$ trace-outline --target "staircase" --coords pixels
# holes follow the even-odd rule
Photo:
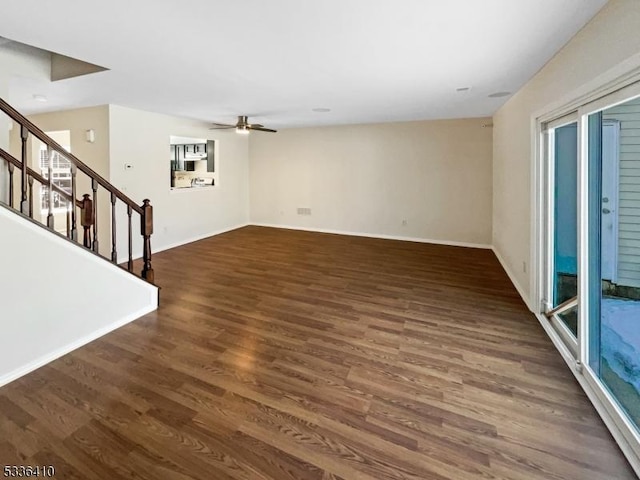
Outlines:
[[[66,238],[80,247],[84,247],[113,264],[118,265],[117,234],[118,229],[116,209],[119,201],[125,205],[127,214],[126,226],[128,233],[128,252],[126,264],[121,267],[134,275],[132,216],[139,216],[142,247],[143,267],[139,275],[149,283],[154,283],[154,273],[151,261],[151,236],[153,232],[153,208],[147,198],[139,205],[80,160],[57,143],[12,107],[0,97],[0,109],[20,127],[21,152],[19,160],[0,147],[0,159],[5,159],[8,172],[8,192],[3,192],[5,185],[0,184],[0,200],[7,194],[9,208],[19,212],[51,231],[60,231],[56,228],[53,206],[61,203],[66,206]],[[98,236],[98,194],[107,196],[110,202],[111,247],[108,256],[100,255]],[[46,146],[47,171],[38,172],[28,166],[28,147],[32,135]],[[57,156],[68,161],[71,179],[70,186],[62,186],[53,176],[53,159]],[[34,185],[36,181],[44,193],[48,212],[45,223],[40,222],[35,216],[34,207]],[[84,193],[79,197],[76,187],[79,174],[88,177],[92,193]],[[82,230],[82,235],[78,236],[78,222]]]
[[[159,288],[154,285],[154,273],[151,262],[151,237],[153,230],[153,209],[148,199],[139,205],[47,135],[0,98],[0,109],[19,126],[19,159],[0,147],[0,244],[0,329],[4,342],[0,354],[0,387],[76,349],[157,309]],[[110,229],[111,245],[99,247],[98,227],[103,233]],[[142,270],[134,273],[134,245],[137,253],[142,250]],[[128,253],[119,260],[117,245],[127,243]],[[140,224],[140,235],[135,246],[133,216]],[[119,219],[129,235],[117,237]],[[77,181],[91,191],[80,196],[77,191]],[[98,198],[100,199],[102,224],[98,225]],[[28,160],[37,158],[38,168],[31,168]]]

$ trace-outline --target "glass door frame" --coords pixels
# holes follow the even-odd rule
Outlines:
[[[600,352],[592,352],[592,346],[599,341],[600,327],[594,333],[594,321],[600,326],[600,319],[590,319],[590,309],[595,300],[591,282],[592,269],[589,263],[591,259],[589,253],[592,249],[593,238],[590,232],[595,208],[589,208],[590,199],[588,186],[592,183],[592,176],[600,174],[589,170],[589,117],[593,114],[640,97],[640,82],[637,82],[581,106],[578,111],[579,145],[578,161],[582,171],[580,175],[580,197],[578,226],[579,230],[579,269],[583,272],[578,283],[579,296],[584,299],[579,307],[578,323],[579,327],[579,360],[586,380],[614,414],[615,419],[623,434],[634,448],[636,455],[640,456],[640,425],[636,428],[613,396],[589,361],[594,353],[600,356]],[[593,334],[598,335],[597,339],[592,338]],[[599,287],[597,295],[601,295]],[[601,208],[598,200],[598,210]],[[600,277],[597,281],[599,286]]]
[[[578,124],[578,110],[541,124],[541,130],[543,158],[542,165],[545,180],[543,184],[544,194],[544,225],[543,229],[544,241],[543,255],[544,261],[543,297],[541,302],[542,312],[547,318],[575,359],[578,359],[578,343],[577,339],[558,315],[571,309],[579,300],[579,295],[556,306],[552,301],[554,297],[555,271],[555,216],[556,210],[555,205],[556,201],[555,196],[555,160],[556,150],[555,131],[560,128],[574,123]],[[577,278],[580,279],[580,265],[578,264]],[[580,194],[578,181],[577,189],[578,195],[578,207]],[[578,152],[580,139],[579,135],[576,147]],[[580,179],[579,167],[580,163],[578,158],[578,179]],[[579,244],[575,247],[579,253]]]
[[[531,263],[532,307],[543,327],[585,391],[637,473],[640,472],[640,432],[628,417],[589,362],[591,338],[589,311],[593,298],[591,290],[589,256],[592,244],[589,232],[592,219],[589,207],[589,186],[594,174],[589,171],[589,115],[640,96],[640,66],[633,71],[613,78],[609,84],[596,87],[579,97],[567,102],[562,106],[548,109],[532,116],[531,121],[533,162],[532,167],[532,246]],[[578,259],[577,269],[578,279],[578,334],[574,350],[567,327],[552,315],[546,315],[554,311],[549,299],[553,298],[550,279],[553,271],[552,249],[553,213],[549,211],[553,204],[554,185],[550,160],[553,153],[553,139],[548,131],[575,121],[578,125],[578,187],[578,243],[577,247]]]

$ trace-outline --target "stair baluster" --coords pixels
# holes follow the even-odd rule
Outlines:
[[[48,177],[48,185],[47,189],[48,197],[48,204],[47,227],[54,230],[54,225],[53,204],[54,200],[53,189],[53,151],[50,146],[47,146]]]
[[[28,175],[28,213],[29,217],[33,219],[33,210],[34,212],[33,203],[33,189],[34,179],[32,175]]]
[[[127,270],[133,273],[133,250],[132,217],[134,213],[140,215],[141,234],[143,243],[143,268],[140,275],[149,282],[154,282],[154,271],[152,267],[151,236],[153,232],[153,208],[148,199],[144,199],[142,207],[136,203],[71,153],[66,150],[2,99],[0,97],[0,111],[5,113],[20,126],[20,160],[0,147],[0,159],[7,161],[9,174],[8,184],[9,192],[8,206],[32,218],[40,212],[40,198],[36,199],[38,203],[38,209],[34,213],[34,181],[38,182],[40,188],[46,188],[49,205],[46,222],[47,228],[54,230],[55,218],[53,212],[55,203],[54,199],[59,197],[67,202],[66,221],[66,234],[71,241],[78,242],[78,213],[83,231],[82,245],[100,255],[97,220],[98,214],[98,188],[101,186],[110,193],[111,213],[111,237],[112,246],[109,260],[113,263],[117,263],[117,222],[116,205],[118,200],[122,201],[127,207],[128,249]],[[47,179],[41,171],[36,171],[28,166],[29,144],[30,134],[46,145],[49,164]],[[71,192],[55,182],[53,171],[53,158],[56,154],[67,158],[71,166]],[[93,195],[85,194],[78,201],[77,184],[77,176],[78,170],[90,178]],[[21,178],[19,207],[14,205],[17,197],[14,173],[16,167],[20,169]]]
[[[98,205],[97,191],[98,189],[98,183],[96,179],[92,179],[93,203],[93,252],[99,252],[98,231],[97,211]]]
[[[21,160],[22,164],[21,169],[21,197],[20,210],[24,215],[29,213],[28,207],[27,186],[28,179],[27,178],[27,148],[28,130],[23,124],[21,127]]]
[[[72,164],[71,167],[71,199],[70,203],[71,207],[71,239],[76,242],[78,241],[77,232],[76,215],[77,199],[76,181],[77,169],[76,165]]]
[[[14,205],[14,180],[13,175],[15,166],[11,162],[7,162],[8,166],[9,178],[9,205],[12,209]]]
[[[72,205],[72,201],[68,203],[66,213],[66,234],[67,238],[71,239],[71,211]]]
[[[129,272],[133,272],[132,239],[132,208],[129,204],[127,207],[128,223],[128,259],[127,268]]]
[[[116,237],[117,239],[116,230],[116,195],[112,191],[111,196],[111,218],[112,220],[111,225],[112,243],[112,247],[111,258],[113,263],[117,263],[117,254]]]

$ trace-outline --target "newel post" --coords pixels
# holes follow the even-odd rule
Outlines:
[[[93,204],[89,194],[84,194],[81,203],[81,225],[84,229],[83,244],[86,248],[91,248],[91,234],[90,229],[94,222],[93,213],[94,215]]]
[[[141,224],[141,233],[143,237],[143,259],[144,265],[141,273],[143,278],[152,283],[154,282],[154,273],[151,262],[151,245],[150,238],[153,232],[153,208],[150,204],[150,199],[144,199],[142,207]]]

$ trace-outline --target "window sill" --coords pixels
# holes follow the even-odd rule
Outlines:
[[[213,185],[204,185],[206,186],[190,187],[171,187],[170,189],[170,193],[176,193],[188,191],[194,191],[211,190],[215,188],[217,186]]]

